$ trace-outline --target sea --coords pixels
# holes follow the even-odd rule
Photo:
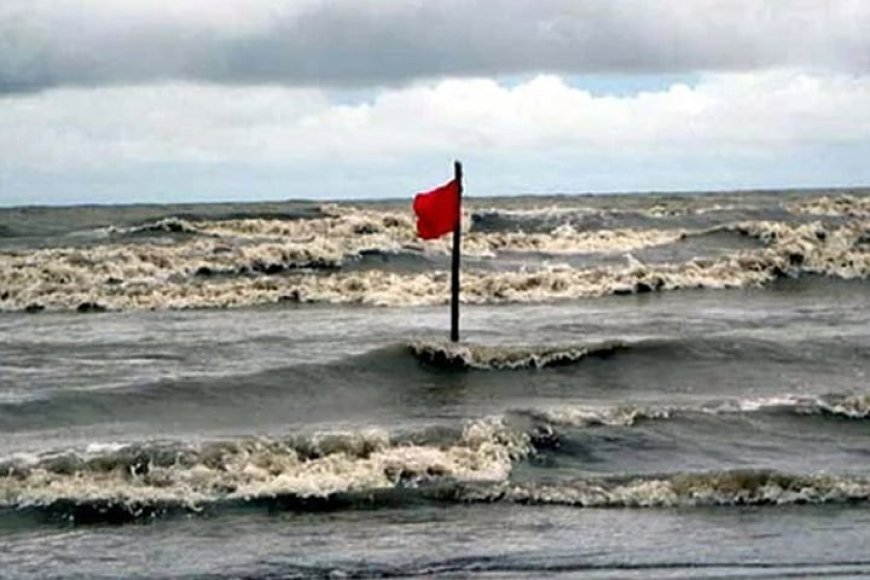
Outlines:
[[[870,188],[677,194],[559,195],[466,199],[463,210],[460,342],[449,342],[451,238],[418,240],[409,200],[0,208],[0,578],[497,578],[799,578],[870,577]]]

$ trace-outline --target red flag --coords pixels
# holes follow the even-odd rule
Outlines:
[[[417,194],[414,199],[413,209],[417,217],[417,232],[419,237],[423,239],[434,239],[454,230],[459,222],[459,189],[458,182],[454,179],[446,184],[427,192]]]

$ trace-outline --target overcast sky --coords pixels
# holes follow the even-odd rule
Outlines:
[[[0,204],[376,197],[404,197],[449,177],[453,157],[464,160],[470,195],[602,191],[633,191],[870,185],[870,2],[863,0],[404,0],[123,0],[0,0]]]

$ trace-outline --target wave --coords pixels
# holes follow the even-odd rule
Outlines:
[[[24,391],[0,403],[0,432],[82,425],[107,420],[107,411],[114,421],[136,421],[143,415],[166,414],[202,423],[209,417],[234,417],[240,406],[257,405],[271,410],[277,420],[295,413],[292,393],[315,398],[308,403],[296,398],[298,404],[317,404],[325,410],[329,408],[328,399],[310,392],[311,384],[328,385],[330,389],[353,388],[355,392],[387,393],[393,390],[407,391],[405,385],[408,380],[424,384],[446,380],[440,369],[452,369],[457,372],[503,374],[495,380],[512,390],[521,390],[523,376],[507,376],[525,368],[534,372],[550,372],[551,367],[561,367],[560,374],[577,373],[581,381],[587,377],[587,365],[615,365],[628,370],[689,360],[699,361],[738,360],[763,363],[773,360],[795,360],[790,347],[762,341],[735,341],[726,336],[691,340],[647,339],[631,341],[614,339],[587,343],[536,345],[513,345],[457,344],[426,338],[392,344],[362,353],[320,361],[304,361],[252,373],[215,376],[212,372],[199,376],[160,379],[149,382],[122,383],[84,390],[74,389]],[[564,415],[574,412],[574,407],[563,407],[557,410]],[[474,384],[491,380],[483,377],[470,377]],[[647,411],[619,409],[636,414]],[[831,399],[828,403],[848,405]]]
[[[778,204],[759,204],[757,200],[715,202],[704,197],[695,197],[646,199],[642,197],[631,202],[626,198],[620,200],[623,207],[597,207],[593,205],[577,205],[577,200],[541,207],[497,208],[482,208],[472,213],[472,221],[475,230],[490,233],[507,233],[516,232],[545,233],[565,227],[580,231],[594,232],[621,229],[665,230],[670,229],[704,229],[728,224],[736,221],[757,220],[792,220],[800,214]],[[590,200],[586,199],[586,203],[593,201],[600,205],[602,200]]]
[[[850,420],[864,420],[870,418],[870,394],[856,394],[800,395],[786,394],[777,396],[744,398],[733,400],[711,401],[696,405],[622,405],[612,406],[560,405],[547,408],[519,409],[511,411],[511,415],[527,417],[546,429],[557,427],[631,426],[640,422],[667,420],[686,420],[701,415],[764,414],[784,415],[796,417],[821,416]]]
[[[402,306],[442,304],[449,298],[447,272],[423,268],[429,256],[447,256],[449,245],[447,238],[424,244],[415,239],[413,222],[407,213],[341,208],[324,212],[327,217],[303,220],[230,220],[217,222],[159,221],[146,226],[196,234],[171,243],[106,244],[84,248],[57,248],[0,252],[0,310],[75,310],[87,303],[86,311],[139,309],[222,308],[288,301]],[[468,232],[465,243],[466,255],[489,260],[516,253],[535,252],[537,259],[510,270],[483,267],[474,261],[463,273],[462,301],[469,303],[537,302],[695,288],[721,289],[761,286],[779,278],[809,274],[848,279],[870,276],[870,222],[864,217],[837,224],[749,221],[697,231],[624,229],[598,232],[578,231],[567,225],[544,234]],[[718,257],[685,259],[683,253],[672,262],[645,263],[626,253],[624,262],[577,267],[541,259],[583,252],[618,254],[641,248],[662,247],[676,240],[708,236],[721,232],[735,233],[759,241],[758,247],[736,248]],[[400,257],[396,269],[379,265],[373,255]]]
[[[249,261],[244,272],[301,272],[295,276],[220,276],[241,268],[233,258],[230,267],[217,267],[213,261],[179,260],[182,265],[174,264],[163,249],[154,253],[150,247],[102,253],[98,259],[80,256],[80,252],[48,251],[32,265],[26,264],[32,257],[5,260],[3,297],[0,306],[3,310],[74,310],[84,303],[98,304],[107,310],[154,309],[223,308],[282,302],[412,306],[446,304],[449,296],[449,277],[445,271],[404,273],[369,270],[342,272],[320,276],[306,275],[304,269],[321,269],[339,264],[342,257],[335,255],[331,261],[322,255],[313,262],[305,251],[297,255],[283,246],[256,249],[259,257]],[[694,260],[684,264],[645,265],[635,261],[632,265],[578,269],[555,264],[509,272],[464,271],[461,301],[470,304],[527,303],[690,288],[722,289],[761,286],[798,269],[789,265],[788,259],[775,255],[742,255],[715,260]],[[849,275],[865,274],[851,262]]]
[[[813,396],[803,395],[786,395],[770,397],[754,398],[722,403],[703,409],[708,412],[722,413],[735,412],[745,413],[750,412],[782,412],[798,415],[821,415],[849,419],[870,419],[870,395],[862,394],[839,395],[835,394]]]
[[[109,226],[105,231],[110,236],[134,236],[146,234],[160,233],[181,234],[197,234],[201,233],[200,229],[192,221],[175,216],[170,216],[133,226]]]
[[[816,216],[834,216],[866,218],[870,216],[870,196],[858,197],[849,193],[836,196],[823,196],[808,200],[803,200],[789,204],[790,211],[799,214],[806,214]]]
[[[409,344],[409,348],[413,355],[424,362],[439,367],[461,369],[508,370],[562,366],[572,364],[588,357],[607,357],[622,349],[628,348],[628,344],[618,341],[612,341],[593,344],[558,347],[532,346],[493,346],[459,343],[428,341],[416,341]]]
[[[484,385],[494,380],[512,392],[520,393],[526,372],[556,372],[566,380],[573,376],[584,382],[606,368],[619,368],[630,374],[639,369],[662,368],[661,365],[681,365],[688,361],[703,364],[740,360],[745,364],[796,363],[806,356],[791,343],[712,335],[693,339],[668,338],[616,339],[560,344],[490,344],[456,343],[425,337],[389,344],[369,351],[317,361],[301,361],[257,372],[219,376],[213,374],[122,384],[84,390],[72,389],[25,391],[0,403],[0,432],[87,424],[105,420],[108,409],[114,421],[135,421],[142,414],[169,412],[201,422],[207,417],[233,417],[239,406],[258,405],[272,410],[277,421],[281,409],[294,413],[288,394],[297,392],[328,409],[327,399],[310,393],[310,384],[328,385],[330,389],[354,388],[356,392],[388,393],[392,390],[406,391],[407,380],[424,384],[446,380],[441,369],[474,374],[471,385]],[[613,412],[622,417],[642,419],[683,412],[717,413],[751,411],[755,407],[764,411],[861,418],[868,413],[868,401],[861,395],[789,396],[708,403],[704,408],[618,406]],[[569,425],[572,415],[582,424],[612,424],[614,419],[601,416],[612,412],[595,408],[564,406],[537,411],[536,418],[556,425]],[[857,354],[852,347],[843,351],[836,341],[825,343],[826,357],[832,361],[840,357],[850,361]],[[570,381],[559,388],[570,397]],[[483,374],[501,374],[487,379]]]
[[[0,509],[37,509],[91,519],[130,519],[179,511],[194,512],[230,505],[255,505],[272,502],[294,509],[344,508],[360,504],[429,501],[548,503],[590,507],[651,507],[783,504],[870,501],[870,478],[847,475],[786,474],[764,470],[734,470],[694,473],[641,474],[548,481],[546,469],[534,480],[513,481],[512,474],[518,463],[544,450],[559,453],[566,428],[599,429],[631,427],[651,421],[691,421],[693,416],[705,414],[787,413],[792,416],[822,415],[860,421],[870,417],[870,398],[865,395],[830,395],[822,397],[787,396],[671,406],[620,405],[616,406],[559,405],[548,408],[515,409],[500,415],[471,420],[462,425],[430,427],[395,433],[381,428],[294,434],[283,437],[254,437],[193,443],[167,441],[93,444],[82,450],[65,450],[39,455],[20,454],[0,460]]]
[[[450,239],[444,238],[421,244],[416,238],[413,219],[406,213],[336,207],[322,211],[322,217],[296,220],[264,218],[210,220],[170,216],[131,226],[108,226],[108,234],[118,237],[157,233],[195,234],[231,240],[313,240],[317,238],[340,239],[351,245],[362,236],[388,235],[389,242],[379,246],[371,244],[371,237],[366,244],[373,247],[397,247],[405,244],[439,253],[450,254]],[[619,252],[672,242],[680,238],[684,232],[678,229],[672,230],[630,228],[589,232],[576,229],[569,224],[563,224],[541,233],[512,232],[480,232],[471,227],[466,215],[463,251],[469,256],[490,255],[498,251],[553,253]]]
[[[147,444],[103,448],[39,458],[15,456],[0,467],[0,508],[52,507],[61,504],[109,506],[135,517],[153,508],[194,510],[209,504],[290,496],[301,498],[325,498],[333,495],[393,488],[412,488],[430,481],[447,480],[452,482],[505,481],[514,462],[532,451],[526,434],[512,430],[496,417],[469,422],[453,442],[433,444],[394,441],[386,431],[376,430],[345,433],[323,433],[283,440],[259,438],[209,443],[200,446]]]
[[[461,504],[489,504],[552,505],[586,509],[658,509],[751,506],[789,506],[835,504],[866,504],[870,499],[870,477],[824,474],[798,474],[767,470],[740,469],[734,470],[584,478],[557,482],[469,482],[443,480],[423,485],[382,487],[367,489],[344,489],[328,494],[305,495],[293,486],[271,486],[265,493],[241,496],[231,491],[218,497],[204,498],[189,490],[182,494],[145,492],[129,493],[122,497],[110,495],[118,486],[104,481],[96,485],[111,485],[98,493],[88,491],[84,497],[64,495],[71,487],[58,487],[55,493],[18,506],[0,505],[0,518],[4,510],[13,509],[19,512],[36,512],[65,521],[85,524],[105,522],[119,523],[165,516],[215,513],[225,509],[257,508],[263,506],[284,511],[313,512],[410,506],[429,502],[438,505]],[[89,484],[78,482],[77,491],[82,491]]]
[[[660,508],[714,506],[781,505],[865,502],[870,501],[870,478],[821,474],[790,474],[764,470],[730,470],[712,472],[667,474],[656,476],[593,478],[548,484],[538,482],[519,484],[507,482],[503,484],[477,487],[465,485],[457,494],[457,500],[475,502],[506,502],[528,504],[566,505],[579,507],[610,508]]]
[[[500,223],[522,223],[533,224],[537,221],[545,223],[549,226],[554,222],[564,225],[576,224],[582,219],[595,216],[603,220],[614,217],[640,216],[656,218],[695,215],[727,211],[754,209],[754,206],[730,203],[700,206],[694,205],[692,199],[686,198],[677,204],[660,201],[646,208],[621,209],[603,208],[587,205],[578,205],[576,200],[565,200],[563,204],[554,204],[546,206],[505,208],[490,207],[475,210],[472,215],[473,222],[483,229],[492,230]]]
[[[607,406],[573,405],[560,405],[549,408],[519,409],[511,411],[510,415],[529,418],[535,426],[535,431],[543,433],[554,433],[554,428],[565,427],[593,427],[616,426],[628,427],[644,421],[669,419],[682,412],[686,412],[689,409],[672,406],[647,406],[629,405]]]
[[[545,233],[504,232],[481,233],[473,231],[468,233],[463,240],[464,251],[472,255],[484,255],[493,256],[501,252],[531,252],[554,255],[592,253],[620,253],[672,243],[684,238],[688,233],[684,229],[649,229],[631,228],[591,231],[580,231],[570,224],[562,224]]]

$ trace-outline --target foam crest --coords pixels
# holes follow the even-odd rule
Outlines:
[[[213,222],[204,222],[198,225],[200,232],[225,238],[254,239],[281,239],[302,240],[325,237],[351,244],[363,237],[368,236],[369,244],[371,239],[388,239],[394,243],[413,242],[415,238],[415,224],[410,214],[401,212],[369,210],[350,207],[329,206],[321,208],[321,212],[326,217],[302,220],[254,219],[224,220]]]
[[[739,401],[735,410],[741,412],[763,411],[770,409],[783,409],[806,415],[828,415],[848,419],[865,419],[870,417],[870,395],[863,394],[841,395],[833,395],[817,396],[788,395],[776,397],[753,399]]]
[[[337,494],[417,485],[441,479],[457,482],[490,482],[506,480],[515,461],[531,452],[528,435],[509,429],[499,417],[468,422],[457,440],[440,446],[396,442],[382,430],[321,434],[306,438],[273,439],[259,438],[204,444],[199,446],[144,444],[107,449],[99,453],[67,453],[26,462],[15,458],[0,466],[0,507],[45,507],[61,502],[107,505],[129,510],[132,515],[145,507],[158,505],[194,509],[207,504],[227,501],[260,499],[288,495],[303,498],[322,498]]]
[[[480,221],[496,218],[506,218],[518,223],[528,220],[542,220],[548,222],[560,222],[566,224],[591,216],[599,216],[603,218],[631,214],[653,218],[670,218],[691,215],[702,215],[710,213],[751,209],[755,206],[744,203],[711,203],[703,198],[686,197],[681,199],[674,199],[667,201],[659,201],[651,205],[647,203],[645,207],[639,204],[619,209],[603,208],[584,204],[584,199],[573,200],[567,199],[561,204],[552,204],[547,206],[498,208],[494,207],[482,207],[474,211],[473,220]]]
[[[829,414],[850,419],[866,419],[869,405],[867,396],[806,397],[787,395],[702,406],[603,406],[571,405],[510,411],[505,415],[471,420],[455,431],[422,432],[398,436],[381,429],[325,432],[281,438],[256,437],[194,444],[166,442],[92,444],[82,451],[65,451],[42,455],[18,454],[0,461],[0,508],[82,507],[97,510],[113,510],[131,518],[171,509],[194,510],[236,502],[246,503],[281,498],[330,501],[335,498],[414,489],[425,496],[430,491],[443,500],[559,504],[586,507],[657,507],[786,504],[867,501],[870,497],[870,478],[819,474],[785,474],[762,470],[751,470],[587,478],[554,482],[543,480],[515,482],[510,477],[515,465],[541,448],[559,449],[560,428],[591,428],[632,427],[642,422],[689,419],[698,412],[720,414],[761,412],[782,409],[799,414]]]
[[[865,419],[870,418],[870,395],[853,395],[844,397],[834,397],[823,399],[817,402],[817,406],[821,412],[850,419]]]
[[[562,224],[549,233],[499,232],[483,233],[471,232],[463,239],[464,251],[474,255],[494,255],[500,252],[531,252],[547,254],[613,253],[621,253],[675,242],[686,236],[688,232],[679,229],[669,230],[620,229],[614,230],[578,231],[570,224]]]
[[[795,213],[822,216],[834,216],[857,217],[865,218],[870,217],[870,196],[861,197],[846,194],[837,196],[824,196],[817,198],[795,202],[789,205],[789,210]]]
[[[568,346],[562,347],[498,345],[492,346],[476,344],[429,341],[416,341],[408,344],[412,354],[423,361],[436,366],[463,369],[498,370],[510,370],[532,368],[540,368],[572,364],[590,356],[606,356],[628,346],[623,343],[614,341],[595,344]]]
[[[552,484],[540,483],[515,484],[509,483],[485,487],[467,487],[460,496],[467,501],[501,501],[530,504],[550,504],[600,508],[658,508],[751,505],[779,505],[866,502],[870,497],[870,482],[867,478],[829,475],[825,474],[794,475],[762,470],[735,470],[730,471],[699,473],[681,473],[645,477],[585,479]]]
[[[523,218],[527,218],[573,216],[581,216],[599,212],[599,210],[589,207],[551,204],[553,205],[521,208],[517,207],[509,208],[481,207],[474,211],[474,215],[477,220],[484,219],[489,216]]]
[[[697,404],[665,405],[617,405],[613,406],[565,405],[542,408],[514,410],[514,414],[531,419],[536,426],[548,431],[555,427],[566,427],[633,426],[641,422],[654,420],[685,419],[697,414],[720,415],[784,412],[800,416],[813,415],[827,415],[847,419],[860,420],[870,417],[870,395],[862,394],[817,396],[784,394],[768,397],[746,398]]]
[[[237,307],[283,301],[402,306],[443,304],[449,299],[447,272],[386,272],[375,269],[341,270],[347,262],[369,251],[446,254],[450,245],[447,237],[428,243],[417,242],[410,214],[341,207],[323,210],[324,217],[296,221],[252,219],[211,222],[184,222],[182,229],[208,234],[165,243],[107,244],[81,248],[57,248],[0,252],[0,310],[78,309],[82,311]],[[708,231],[733,231],[761,240],[763,247],[741,250],[720,257],[665,264],[645,264],[629,256],[625,263],[579,268],[549,263],[513,270],[465,269],[461,297],[464,303],[480,304],[537,302],[696,288],[720,289],[761,286],[779,277],[808,273],[843,278],[866,278],[870,272],[870,220],[857,217],[838,225],[800,224],[766,221],[744,222]],[[681,237],[705,232],[629,230],[580,232],[563,225],[548,234],[470,232],[466,237],[466,253],[487,256],[513,252],[567,253],[618,252],[671,242]]]
[[[767,397],[756,397],[719,402],[702,406],[701,410],[706,413],[713,414],[745,413],[762,412],[767,410],[784,409],[791,410],[816,406],[822,400],[816,397],[787,394]]]
[[[722,415],[737,413],[759,413],[780,411],[800,415],[826,415],[849,419],[865,419],[870,417],[870,394],[844,394],[812,395],[784,394],[774,396],[746,398],[702,404],[699,408],[687,407],[676,407],[671,409],[671,413],[700,411],[707,414]]]
[[[160,233],[169,233],[200,234],[204,232],[194,222],[177,217],[171,216],[134,226],[126,227],[109,226],[106,231],[109,235],[114,236]]]
[[[867,277],[870,272],[870,247],[868,233],[870,229],[870,221],[858,219],[837,227],[827,227],[818,222],[800,225],[790,225],[779,222],[760,221],[737,224],[731,229],[759,239],[768,244],[767,258],[772,261],[777,260],[781,263],[778,267],[787,271],[819,274],[847,279]]]
[[[449,298],[449,276],[441,271],[415,274],[374,271],[341,272],[327,275],[300,274],[280,277],[261,276],[224,279],[176,279],[157,272],[152,276],[145,275],[156,267],[146,258],[126,283],[111,284],[112,272],[125,266],[103,261],[99,267],[110,281],[104,284],[96,283],[89,273],[67,267],[61,260],[33,277],[14,268],[9,271],[2,308],[7,309],[81,309],[93,304],[102,309],[177,309],[215,307],[220,308],[244,306],[284,301],[385,306],[443,305]],[[716,260],[695,260],[682,264],[648,266],[636,262],[626,267],[601,267],[582,270],[559,265],[505,272],[467,271],[463,273],[462,302],[472,304],[526,303],[694,288],[722,289],[761,286],[788,272],[797,271],[785,257],[774,254],[743,254]],[[868,267],[866,255],[860,259],[818,264],[813,271],[848,277],[863,277]]]
[[[586,427],[609,426],[632,426],[641,421],[667,419],[671,417],[678,409],[670,407],[643,407],[631,405],[615,406],[597,406],[570,405],[524,411],[522,413],[537,421],[549,426]]]

